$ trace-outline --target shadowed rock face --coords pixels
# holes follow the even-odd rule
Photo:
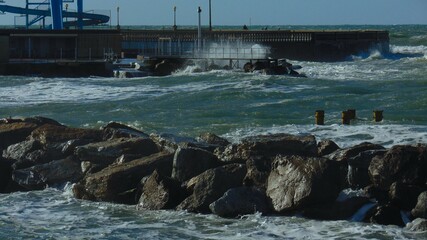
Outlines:
[[[264,213],[268,213],[270,210],[269,200],[265,194],[265,192],[255,188],[247,187],[231,188],[220,198],[214,202],[209,205],[210,210],[215,214],[222,217],[235,217],[247,214],[252,214],[257,212]]]
[[[191,212],[206,213],[210,213],[209,205],[221,197],[228,189],[242,186],[244,176],[246,175],[246,167],[242,164],[230,164],[227,165],[208,170],[192,179],[190,181],[194,183],[193,194],[184,200],[177,208],[179,210],[186,210]]]
[[[394,146],[382,157],[375,157],[371,162],[369,168],[369,175],[372,182],[375,186],[387,192],[393,182],[400,182],[409,185],[424,186],[427,182],[427,149],[426,145],[420,145],[418,146]]]
[[[271,198],[274,210],[278,212],[284,212],[303,208],[303,207],[315,204],[333,202],[336,198],[340,191],[338,179],[338,167],[336,162],[321,158],[313,158],[297,156],[286,156],[282,157],[277,157],[273,164],[272,170],[268,178],[267,195]]]
[[[156,169],[147,179],[144,184],[141,196],[139,200],[137,209],[147,210],[174,209],[186,196],[185,191],[177,180],[159,174]]]
[[[25,122],[15,122],[13,123],[0,123],[0,151],[4,151],[2,150],[5,149],[9,146],[16,143],[24,141],[31,133],[32,131],[38,127],[38,125],[33,123]]]
[[[33,190],[42,189],[47,186],[54,184],[59,184],[64,183],[69,181],[74,182],[79,181],[83,176],[81,171],[80,162],[72,157],[70,157],[65,159],[56,161],[52,161],[48,163],[44,164],[36,165],[32,167],[24,169],[15,170],[12,175],[12,179],[21,186],[29,190]]]
[[[217,167],[221,165],[221,163],[216,156],[209,152],[201,149],[193,148],[183,148],[179,147],[176,151],[174,157],[173,166],[172,177],[182,182],[188,180],[193,177],[198,175],[203,172],[209,169]]]

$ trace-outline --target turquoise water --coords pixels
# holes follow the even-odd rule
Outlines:
[[[40,115],[53,118],[64,124],[77,127],[99,127],[110,121],[117,121],[134,126],[146,132],[165,132],[194,137],[204,132],[213,132],[237,143],[243,137],[258,134],[283,132],[295,134],[313,134],[319,139],[332,139],[343,147],[366,141],[382,144],[387,147],[397,144],[427,143],[427,26],[410,25],[406,26],[280,26],[281,29],[385,29],[390,31],[390,54],[383,55],[375,51],[350,57],[349,61],[332,63],[292,62],[304,67],[299,71],[306,74],[308,78],[297,78],[244,73],[240,71],[216,71],[205,73],[192,73],[189,68],[170,76],[127,79],[103,78],[95,77],[78,79],[0,76],[0,117]],[[253,215],[237,220],[226,220],[211,216],[195,215],[182,212],[136,212],[133,207],[100,203],[91,203],[73,199],[66,188],[29,193],[18,193],[0,196],[0,238],[73,238],[165,238],[176,239],[199,238],[220,239],[225,237],[235,239],[262,238],[269,239],[286,238],[290,239],[311,238],[391,239],[412,238],[399,228],[348,222],[321,222],[292,217],[267,217]],[[340,125],[341,112],[348,109],[356,109],[358,120],[347,126]],[[322,108],[326,113],[325,126],[314,126],[314,112]],[[372,122],[372,113],[374,109],[384,110],[384,121],[377,123]]]

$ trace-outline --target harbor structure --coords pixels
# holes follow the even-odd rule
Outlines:
[[[71,62],[75,65],[79,63],[97,62],[104,65],[108,68],[108,64],[121,58],[135,58],[156,59],[161,62],[165,59],[217,59],[233,61],[246,60],[250,61],[285,58],[290,60],[311,61],[341,61],[346,60],[351,56],[375,50],[385,53],[389,51],[389,35],[388,31],[372,30],[354,30],[348,31],[338,30],[316,31],[302,30],[268,29],[250,30],[246,28],[240,29],[212,29],[211,22],[208,28],[202,28],[200,20],[201,7],[198,8],[199,18],[198,28],[188,29],[177,28],[174,15],[174,26],[150,30],[122,28],[117,22],[117,29],[101,29],[93,27],[83,30],[84,26],[96,26],[108,22],[111,18],[105,15],[83,12],[83,0],[77,0],[78,12],[72,12],[62,9],[63,2],[72,2],[76,0],[27,0],[27,8],[22,8],[0,4],[0,11],[26,15],[26,22],[25,29],[6,29],[0,30],[0,65],[0,74],[14,74],[9,72],[12,68],[4,66],[8,64],[21,64],[59,63]],[[38,21],[43,23],[41,30],[29,27]],[[46,27],[44,19],[48,17],[52,18],[52,25]],[[38,8],[41,6],[50,6],[50,9]],[[116,13],[119,14],[119,6]]]

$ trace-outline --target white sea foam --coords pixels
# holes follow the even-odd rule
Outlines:
[[[329,139],[335,141],[339,146],[344,148],[364,142],[369,142],[379,144],[388,147],[395,145],[403,145],[407,144],[411,145],[416,144],[427,144],[427,126],[409,125],[363,125],[349,126],[334,124],[327,126],[301,125],[290,125],[266,127],[244,128],[239,128],[232,132],[222,135],[233,142],[239,142],[246,137],[258,135],[264,135],[281,133],[285,133],[297,135],[302,135],[313,134],[318,140]]]

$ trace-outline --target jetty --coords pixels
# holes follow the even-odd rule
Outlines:
[[[25,23],[12,29],[0,29],[0,75],[24,75],[31,74],[47,76],[73,75],[80,76],[100,75],[109,77],[118,65],[113,63],[124,58],[136,59],[141,58],[153,60],[156,64],[165,60],[178,62],[182,62],[190,59],[221,60],[229,61],[229,67],[240,67],[248,62],[267,61],[271,58],[305,61],[345,61],[351,56],[375,50],[385,53],[389,51],[389,35],[388,31],[372,30],[354,30],[350,31],[336,30],[318,31],[265,28],[251,31],[246,27],[239,29],[213,29],[210,21],[209,27],[201,25],[199,8],[199,25],[194,29],[173,26],[150,30],[121,28],[118,21],[115,28],[104,25],[111,20],[109,15],[83,10],[83,0],[26,0],[26,7],[17,7],[0,3],[0,12],[18,14],[17,19],[24,18]],[[68,5],[77,2],[77,12],[67,10]],[[48,25],[46,20],[52,20],[52,24]],[[66,3],[65,11],[62,3]]]
[[[368,52],[374,49],[383,52],[389,52],[389,31],[312,31],[280,30],[210,30],[204,29],[202,33],[201,46],[198,46],[198,30],[160,30],[94,29],[85,30],[71,29],[57,30],[35,29],[1,29],[0,34],[0,74],[7,75],[40,74],[58,66],[65,66],[83,68],[87,65],[87,75],[111,76],[111,62],[121,58],[131,58],[136,59],[138,55],[154,59],[194,58],[223,59],[238,61],[242,59],[253,60],[270,57],[304,61],[344,61],[350,56]],[[53,67],[41,67],[42,63]],[[99,65],[95,69],[92,65]],[[55,72],[47,75],[55,75]]]

